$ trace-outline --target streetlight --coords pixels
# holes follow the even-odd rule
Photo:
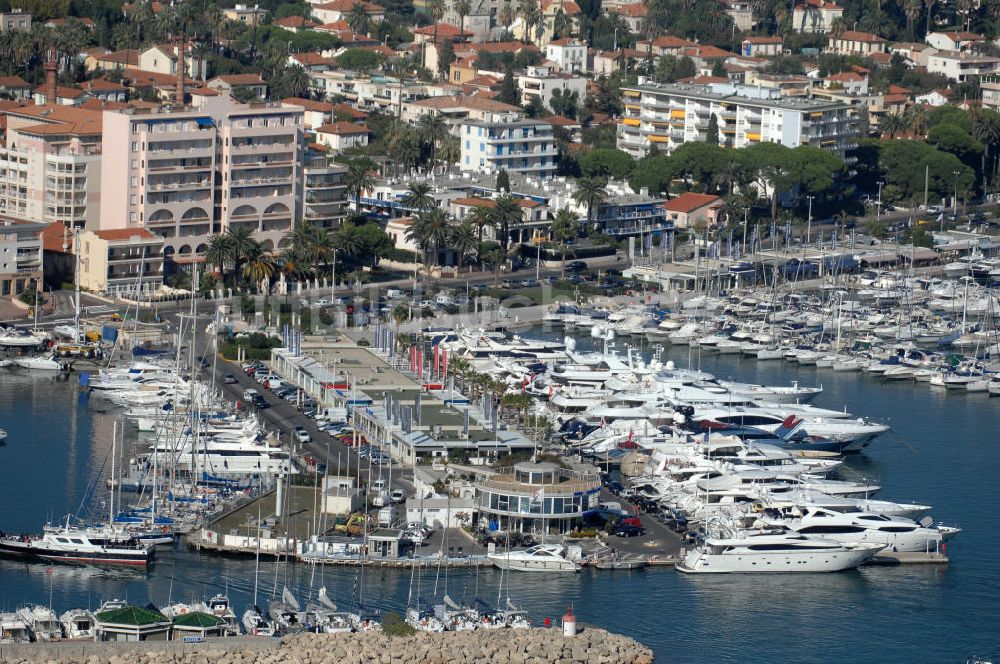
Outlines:
[[[960,174],[960,171],[953,171],[954,178],[955,184],[953,204],[953,215],[957,221],[957,202],[958,198],[957,194],[958,178]]]
[[[882,187],[884,183],[883,181],[878,181],[878,192],[876,205],[878,210],[876,211],[877,219],[876,217],[877,222],[880,222],[881,202],[881,195]]]
[[[809,195],[811,196],[807,196],[808,202],[807,230],[807,236],[806,243],[808,246],[811,242],[811,232],[812,210],[812,203],[815,196]]]

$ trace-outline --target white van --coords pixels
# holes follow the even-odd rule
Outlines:
[[[442,293],[437,295],[434,301],[436,305],[444,307],[447,306],[451,306],[454,304],[454,300],[450,294]]]
[[[252,401],[259,396],[259,392],[255,389],[249,388],[244,391],[243,396],[243,400],[248,401]]]

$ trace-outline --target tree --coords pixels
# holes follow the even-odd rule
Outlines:
[[[728,78],[728,73],[726,70],[722,60],[716,59],[713,64],[711,74],[713,77]]]
[[[887,229],[885,223],[880,220],[870,220],[865,224],[866,232],[869,236],[879,240],[883,240],[888,237]]]
[[[594,213],[607,198],[606,186],[607,182],[603,179],[591,177],[578,180],[576,190],[573,195],[574,200],[580,205],[584,205],[587,209],[587,215],[588,225],[594,229]]]
[[[441,45],[438,57],[438,69],[441,76],[446,78],[451,64],[455,61],[456,57],[452,40],[446,39]]]
[[[480,205],[472,208],[466,217],[466,220],[473,224],[477,231],[478,244],[482,244],[483,240],[484,231],[486,227],[492,227],[494,223],[494,219],[490,208],[484,205]]]
[[[359,35],[368,35],[371,25],[371,19],[367,12],[364,3],[359,1],[353,4],[346,17],[346,21],[353,32]]]
[[[897,135],[906,129],[907,123],[905,117],[898,113],[888,113],[879,120],[879,130],[884,138],[894,139]]]
[[[343,223],[338,229],[334,237],[333,242],[338,251],[347,256],[354,257],[358,257],[361,253],[362,245],[359,227],[351,223]]]
[[[374,268],[382,257],[388,256],[394,248],[393,242],[378,223],[366,223],[357,227],[357,251],[356,258]]]
[[[497,229],[498,239],[504,252],[508,249],[511,231],[523,222],[523,212],[515,197],[509,194],[502,194],[494,200],[494,206],[491,211],[493,221],[492,225]]]
[[[431,265],[437,265],[439,250],[446,245],[449,234],[449,223],[450,215],[445,211],[436,207],[418,214],[406,232],[406,239],[420,246],[425,258],[429,255]]]
[[[712,113],[709,118],[707,129],[706,141],[711,144],[718,145],[719,143],[719,132],[718,119],[715,113]]]
[[[476,228],[471,221],[465,220],[452,227],[448,241],[449,245],[457,254],[459,271],[463,266],[465,256],[477,248],[479,244],[477,241]]]
[[[660,57],[653,75],[654,79],[658,82],[665,83],[672,83],[682,79],[690,78],[697,75],[697,68],[693,60],[687,56],[678,57],[664,55]]]
[[[511,188],[509,175],[505,169],[501,168],[496,179],[496,190],[501,193],[510,193]]]
[[[226,230],[232,249],[232,258],[237,276],[244,275],[243,269],[250,259],[260,253],[261,249],[259,244],[252,236],[252,230],[245,226],[235,227],[231,226]]]
[[[431,156],[430,158],[432,171],[435,169],[437,145],[442,140],[448,135],[448,126],[443,118],[435,113],[428,113],[421,116],[417,123],[417,133],[421,142],[429,147]]]
[[[503,103],[516,106],[520,105],[521,96],[520,91],[514,78],[512,68],[508,67],[505,71],[504,76],[498,89],[496,99]]]
[[[364,72],[369,72],[381,66],[386,57],[380,52],[358,48],[350,48],[337,57],[337,65],[342,68]]]
[[[406,207],[422,212],[435,206],[435,200],[432,194],[432,187],[427,181],[411,181],[407,183],[406,190],[400,202]]]
[[[234,259],[234,249],[231,236],[222,233],[211,236],[208,240],[204,255],[207,262],[215,266],[217,271],[220,276],[224,276],[225,265]]]
[[[461,31],[464,33],[465,19],[470,13],[472,8],[471,5],[471,0],[454,0],[452,4],[452,10],[458,15],[460,24],[459,26]]]
[[[347,190],[354,196],[356,201],[359,201],[364,191],[372,189],[375,184],[375,178],[372,172],[375,167],[374,161],[366,157],[361,157],[351,160],[348,164],[348,172],[346,178]]]
[[[550,233],[553,240],[559,243],[561,252],[562,266],[562,277],[565,278],[565,263],[567,254],[573,251],[571,243],[577,236],[579,229],[579,223],[575,214],[567,208],[562,208],[557,213],[551,224]]]
[[[585,177],[612,177],[616,179],[628,179],[635,167],[635,161],[631,156],[620,150],[609,148],[593,148],[579,158],[579,164],[581,171]]]
[[[247,254],[244,265],[242,270],[243,276],[253,284],[260,284],[266,280],[270,280],[276,272],[276,263],[274,257],[265,251],[259,243],[254,242],[252,249]]]

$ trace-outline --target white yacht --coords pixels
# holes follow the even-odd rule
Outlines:
[[[0,645],[7,644],[31,643],[31,633],[27,622],[17,613],[0,613]]]
[[[31,333],[13,328],[5,328],[0,331],[0,346],[24,348],[37,347],[42,345],[45,341],[45,336],[41,334]]]
[[[48,356],[35,356],[31,357],[18,358],[15,361],[16,366],[26,369],[44,371],[61,371],[64,365],[54,357]]]
[[[576,572],[580,570],[580,565],[564,557],[564,546],[540,544],[521,551],[512,551],[492,554],[487,557],[498,569],[517,571],[567,572]]]
[[[737,533],[729,537],[706,539],[703,544],[691,550],[676,566],[676,570],[687,573],[764,573],[833,572],[852,569],[874,556],[885,545],[870,543],[845,544],[827,539],[816,539],[794,534],[764,532],[760,533]]]
[[[795,508],[783,510],[780,517],[766,516],[761,520],[770,525],[783,527],[802,535],[823,537],[843,543],[876,543],[892,551],[905,552],[921,552],[936,551],[943,542],[960,532],[958,528],[935,525],[930,517],[925,517],[919,523],[907,518],[863,512],[839,512],[819,507],[809,507],[803,510]]]

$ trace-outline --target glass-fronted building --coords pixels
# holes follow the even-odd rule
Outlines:
[[[567,469],[553,463],[545,462],[535,463],[525,462],[492,474],[476,482],[476,504],[481,524],[493,530],[518,532],[566,533],[579,523],[585,512],[598,507],[600,483],[598,474]]]

